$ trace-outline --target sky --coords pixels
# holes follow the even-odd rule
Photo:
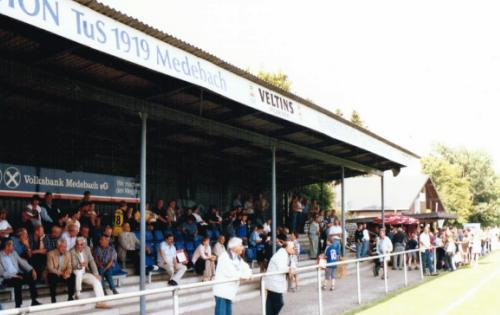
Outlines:
[[[500,147],[497,142],[500,133],[500,1],[426,0],[415,1],[397,0],[322,1],[266,0],[241,1],[237,0],[168,0],[99,0],[104,3],[219,57],[236,66],[256,72],[261,69],[268,71],[284,71],[292,81],[292,92],[334,111],[338,108],[349,115],[352,110],[357,110],[370,130],[420,155],[429,154],[434,143],[484,150],[494,158],[496,171],[500,173]]]

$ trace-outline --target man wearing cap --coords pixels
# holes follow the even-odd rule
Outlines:
[[[268,276],[264,277],[264,285],[267,290],[266,309],[266,315],[278,315],[284,305],[283,294],[287,289],[286,273],[291,271],[290,268],[290,255],[295,254],[294,243],[288,240],[272,257],[268,266],[267,273],[274,273],[279,272],[280,274]]]
[[[252,271],[246,262],[241,257],[244,249],[242,239],[234,237],[229,240],[227,252],[222,252],[219,257],[214,280],[219,281],[234,279],[250,279]],[[216,302],[215,315],[232,315],[232,302],[234,301],[239,285],[239,281],[218,284],[213,287],[213,292]]]

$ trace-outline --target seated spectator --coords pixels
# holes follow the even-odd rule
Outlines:
[[[53,223],[51,218],[47,213],[46,209],[44,208],[42,209],[40,205],[40,198],[38,195],[34,195],[31,199],[30,204],[27,205],[24,211],[31,217],[30,220],[33,226],[41,225],[44,223],[48,223],[52,224]]]
[[[214,244],[212,253],[217,257],[219,257],[223,254],[222,253],[226,252],[225,244],[225,240],[226,240],[224,235],[220,235],[216,243]]]
[[[92,248],[93,246],[92,238],[89,226],[85,225],[82,225],[79,232],[78,236],[81,237],[83,237],[85,240],[86,245]]]
[[[244,244],[246,244],[248,240],[249,231],[248,222],[248,215],[246,214],[242,214],[240,220],[237,221],[236,224],[235,228],[236,236],[237,237],[243,240]]]
[[[82,282],[92,286],[96,297],[100,297],[104,296],[104,293],[97,266],[91,253],[90,249],[86,244],[86,240],[82,237],[78,237],[75,246],[71,252],[72,269],[75,277],[75,299],[79,300],[82,289]],[[96,308],[106,309],[110,308],[106,303],[102,302],[96,304]]]
[[[50,219],[51,220],[46,220],[44,223],[44,228],[48,231],[51,226],[55,223],[56,223],[61,211],[53,202],[53,194],[50,192],[46,192],[44,197],[44,201],[40,204],[43,213],[44,211]]]
[[[69,223],[67,227],[67,232],[66,230],[63,234],[62,232],[61,238],[65,240],[66,242],[67,247],[67,251],[69,251],[74,247],[78,233],[78,228],[76,224],[72,223]]]
[[[62,238],[57,241],[57,248],[51,251],[47,255],[47,259],[48,283],[50,291],[51,301],[52,303],[56,303],[56,287],[58,283],[62,282],[67,285],[68,301],[74,300],[73,298],[75,287],[75,278],[72,272],[71,254],[67,249],[67,244],[65,239]]]
[[[208,224],[207,230],[210,230],[213,238],[217,238],[220,234],[222,230],[222,225],[223,221],[221,216],[218,213],[218,209],[214,206],[210,206],[209,208],[209,212],[205,220]]]
[[[19,228],[23,228],[26,229],[29,233],[33,232],[34,227],[32,221],[33,214],[31,211],[27,211],[25,210],[21,212],[21,215],[20,224],[15,228],[16,232]]]
[[[193,216],[189,215],[186,220],[187,221],[182,224],[182,230],[184,238],[187,241],[194,241],[198,233],[198,229]]]
[[[33,266],[40,278],[45,278],[45,269],[47,261],[47,251],[45,248],[44,239],[46,236],[44,232],[44,228],[41,224],[35,227],[33,234],[29,237],[30,243],[30,256],[28,262]]]
[[[96,212],[95,207],[95,203],[91,203],[85,202],[81,204],[80,209],[81,216],[79,220],[81,225],[82,226],[86,225],[89,229],[90,235],[94,235],[94,230],[98,227],[99,223],[99,219]]]
[[[12,238],[14,245],[15,250],[19,256],[27,260],[31,257],[31,249],[29,240],[29,236],[28,232],[26,228],[19,228],[16,232],[16,236]]]
[[[67,222],[67,226],[71,225],[69,224],[74,224],[77,228],[77,230],[79,230],[81,226],[80,220],[81,218],[81,214],[80,210],[75,210],[71,215]]]
[[[0,212],[0,238],[9,238],[10,234],[14,232],[13,231],[12,227],[7,220],[7,212],[5,209],[1,209]]]
[[[0,275],[3,279],[3,285],[7,287],[13,287],[15,296],[15,307],[18,308],[22,305],[22,284],[28,284],[29,286],[31,298],[31,306],[40,305],[40,304],[37,300],[37,289],[35,283],[37,276],[37,274],[35,270],[27,261],[20,257],[14,249],[14,245],[12,240],[5,240],[2,244],[2,248],[0,252]]]
[[[200,226],[201,227],[207,226],[208,224],[202,217],[200,213],[200,206],[197,206],[192,208],[192,214],[195,219],[196,224]]]
[[[62,212],[64,213],[61,213],[56,224],[64,230],[65,228],[66,230],[67,222],[69,220],[69,216],[68,213]]]
[[[263,229],[264,233],[269,234],[271,233],[272,229],[272,219],[269,219],[265,221],[263,225]]]
[[[176,286],[186,271],[186,266],[181,263],[177,261],[177,253],[176,249],[174,245],[174,238],[172,234],[167,234],[164,241],[160,245],[158,252],[158,265],[165,270],[170,277],[168,284],[172,286]]]
[[[215,264],[216,256],[212,255],[210,244],[210,238],[206,237],[202,239],[202,243],[198,246],[193,255],[192,261],[194,265],[196,273],[199,275],[203,275],[202,281],[209,281],[213,278],[215,271]]]
[[[114,213],[113,228],[113,236],[116,238],[120,235],[122,231],[122,227],[125,222],[125,218],[128,208],[127,204],[125,201],[121,201],[120,204],[119,208],[116,209]]]
[[[45,237],[44,240],[44,248],[48,251],[50,251],[56,248],[58,239],[61,237],[62,231],[61,227],[54,225],[51,229],[51,234]]]
[[[136,274],[138,274],[139,268],[139,253],[138,249],[140,248],[140,242],[134,233],[130,231],[130,226],[127,222],[123,226],[123,232],[119,235],[118,240],[118,244],[117,248],[118,258],[124,268],[126,265],[127,255],[131,260],[136,269]]]
[[[117,258],[117,254],[115,250],[109,243],[109,238],[104,235],[99,238],[99,245],[93,249],[93,256],[98,269],[99,275],[101,276],[102,286],[106,295],[106,280],[110,288],[114,294],[119,294],[115,287],[113,279],[112,267]]]
[[[263,227],[262,225],[258,225],[254,227],[254,231],[251,233],[249,241],[249,248],[255,249],[256,260],[261,268],[261,270],[264,270],[265,258],[266,258],[265,251],[265,240],[262,238],[263,234]]]

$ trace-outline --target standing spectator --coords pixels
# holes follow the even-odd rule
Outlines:
[[[80,221],[81,215],[81,214],[80,210],[74,210],[67,222],[67,226],[71,225],[69,224],[74,224],[79,232],[81,225]]]
[[[267,201],[262,193],[260,193],[256,202],[255,207],[255,224],[259,225],[260,224],[264,224],[265,216],[269,208],[269,202]]]
[[[80,216],[79,221],[82,227],[83,226],[88,226],[90,235],[94,235],[94,232],[96,228],[97,228],[99,223],[99,219],[95,210],[95,203],[89,203],[85,202],[81,204],[80,209]]]
[[[426,225],[423,232],[420,235],[419,242],[419,246],[421,250],[421,255],[422,263],[424,271],[429,270],[429,274],[436,275],[433,264],[433,253],[431,241],[432,235],[431,237],[430,229],[429,225]]]
[[[234,279],[250,279],[252,271],[248,265],[241,256],[244,250],[242,240],[238,238],[231,238],[228,243],[228,251],[222,253],[219,257],[214,281],[220,281]],[[231,282],[213,285],[213,293],[215,297],[216,304],[215,309],[215,315],[232,315],[232,303],[234,300],[239,286],[239,282]]]
[[[375,271],[375,276],[378,276],[381,265],[384,269],[384,273],[382,274],[381,279],[385,279],[384,275],[385,276],[387,276],[388,272],[387,267],[386,269],[387,265],[383,263],[388,259],[386,255],[390,254],[393,250],[393,246],[391,241],[389,237],[385,235],[385,230],[386,229],[382,228],[379,233],[379,238],[376,245],[376,251],[377,255],[385,255],[379,259],[378,260],[379,264],[376,264]]]
[[[91,192],[89,191],[85,191],[83,194],[83,196],[81,202],[91,202]]]
[[[45,245],[44,240],[46,236],[44,232],[44,228],[41,224],[35,227],[33,234],[29,237],[30,243],[30,252],[29,263],[33,266],[40,278],[45,278],[44,274],[47,261],[47,250],[45,249]]]
[[[246,211],[246,212],[253,220],[254,211],[254,207],[253,198],[251,194],[248,194],[245,202],[243,207]]]
[[[44,207],[43,211],[40,205],[40,197],[37,195],[33,195],[31,199],[30,204],[27,205],[25,211],[31,218],[30,220],[33,226],[41,225],[43,223],[51,224],[52,220],[45,209]]]
[[[177,260],[177,253],[176,249],[174,245],[174,238],[172,234],[167,234],[164,241],[160,245],[158,252],[158,265],[167,272],[170,278],[168,282],[169,285],[174,286],[178,285],[178,284],[186,271],[186,266]]]
[[[288,290],[291,292],[295,292],[298,288],[298,276],[296,270],[298,267],[300,251],[300,243],[298,239],[298,233],[293,231],[290,235],[290,242],[292,242],[294,246],[294,253],[290,255],[290,271],[288,275]]]
[[[2,243],[2,248],[0,252],[0,277],[3,278],[3,285],[7,287],[14,287],[15,303],[15,307],[18,308],[22,306],[22,284],[28,284],[29,286],[32,306],[41,305],[37,300],[37,289],[34,281],[37,279],[37,274],[34,268],[25,260],[18,255],[14,250],[14,245],[12,240],[7,240]]]
[[[446,241],[444,245],[445,254],[444,258],[446,267],[448,271],[455,271],[456,269],[454,258],[455,254],[456,254],[457,248],[453,237],[451,234],[446,237]]]
[[[0,238],[9,238],[10,234],[14,232],[13,231],[12,227],[7,220],[7,212],[5,209],[1,209],[0,212]]]
[[[75,246],[71,252],[71,258],[72,268],[75,278],[75,299],[79,300],[82,289],[82,283],[90,284],[93,288],[94,294],[98,297],[104,296],[104,293],[97,266],[91,253],[90,248],[86,245],[86,241],[83,237],[78,237]],[[96,308],[106,309],[110,307],[105,303],[101,302],[96,304]]]
[[[211,281],[215,273],[215,264],[216,256],[212,255],[210,244],[210,240],[208,237],[204,237],[201,244],[197,248],[194,253],[192,259],[193,265],[194,263],[195,270],[198,275],[203,275],[202,281]]]
[[[401,227],[399,227],[393,237],[394,248],[394,252],[402,252],[405,250],[406,246],[406,236]],[[404,254],[400,254],[392,256],[392,269],[395,270],[397,268],[402,271],[403,265]]]
[[[301,216],[302,216],[303,206],[300,200],[300,196],[295,196],[292,198],[292,202],[291,209],[292,207],[291,221],[290,219],[291,223],[290,229],[292,233],[293,232],[297,230],[299,225]]]
[[[481,238],[478,231],[477,230],[472,233],[471,234],[471,242],[470,240],[471,246],[471,267],[477,267],[478,263],[479,256],[481,255]]]
[[[67,287],[68,301],[74,300],[73,298],[75,287],[75,278],[72,272],[71,255],[67,250],[67,245],[65,239],[60,239],[57,243],[57,248],[51,251],[47,255],[47,260],[48,282],[50,291],[51,301],[52,303],[56,303],[56,287],[59,282],[65,283]]]
[[[98,269],[99,274],[101,277],[102,286],[106,294],[106,280],[110,288],[114,294],[118,294],[113,279],[112,267],[117,258],[117,254],[114,248],[109,245],[109,238],[103,235],[99,239],[99,245],[93,249],[93,253],[94,259]]]
[[[74,247],[78,233],[78,228],[76,224],[70,223],[67,227],[67,231],[63,233],[62,232],[61,238],[65,240],[66,242],[67,247],[67,251],[69,251]]]
[[[298,233],[304,233],[305,227],[309,214],[309,210],[310,206],[308,200],[305,198],[303,198],[302,201],[303,209],[299,220]]]
[[[278,250],[272,257],[269,263],[267,271],[269,273],[274,273],[279,272],[283,274],[265,276],[264,281],[267,290],[266,309],[266,315],[278,315],[284,305],[283,294],[287,289],[286,273],[290,271],[289,260],[290,260],[289,256],[294,254],[294,246],[293,242],[285,242],[283,247]]]
[[[263,232],[267,234],[267,235],[271,234],[272,230],[272,219],[268,219],[264,222],[263,227]]]
[[[171,224],[175,224],[177,221],[177,205],[175,200],[171,200],[168,202],[168,206],[166,210],[166,218],[168,223]]]
[[[316,215],[312,217],[308,233],[309,235],[310,251],[309,255],[311,259],[316,259],[318,255],[319,244],[320,228],[320,217]]]
[[[122,227],[125,222],[125,216],[127,212],[128,206],[127,208],[127,204],[125,201],[121,201],[120,204],[119,208],[116,209],[114,213],[113,230],[113,236],[116,238],[120,235],[122,231]]]
[[[47,230],[51,227],[51,225],[55,223],[61,213],[61,211],[53,202],[53,194],[50,192],[46,192],[44,196],[44,200],[41,204],[42,211],[43,211],[47,214],[50,219],[51,220],[47,220],[44,226]]]
[[[358,227],[355,232],[354,238],[356,246],[356,258],[361,258],[363,253],[363,225],[362,223],[358,223]]]
[[[326,259],[327,264],[331,264],[336,262],[340,259],[341,253],[341,247],[340,242],[338,237],[334,237],[333,240],[329,239],[327,241],[327,247],[324,254]],[[328,265],[325,270],[325,281],[323,284],[322,289],[325,290],[327,289],[328,282],[330,282],[330,291],[334,291],[335,284],[337,265]]]
[[[127,255],[131,260],[136,270],[136,274],[138,274],[139,268],[139,253],[138,249],[140,248],[140,242],[134,233],[130,231],[131,229],[129,223],[125,223],[123,226],[123,231],[118,237],[118,243],[117,250],[118,258],[124,268],[126,267]]]
[[[408,258],[408,270],[417,269],[418,269],[416,262],[417,262],[417,253],[414,251],[407,254]],[[415,233],[411,233],[407,244],[407,250],[414,250],[418,248],[418,243],[417,236]]]
[[[368,255],[369,246],[370,240],[370,235],[366,224],[363,224],[363,235],[362,246],[363,248],[361,257],[367,257]]]
[[[224,235],[220,235],[217,241],[213,247],[212,253],[218,258],[225,252],[226,252],[225,244],[225,240],[226,240]]]
[[[51,227],[51,234],[44,238],[44,246],[47,251],[51,251],[57,247],[57,240],[61,237],[62,231],[62,230],[59,226],[55,225]]]

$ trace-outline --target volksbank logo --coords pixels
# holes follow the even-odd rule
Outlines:
[[[21,174],[19,170],[15,167],[9,167],[5,170],[4,174],[4,178],[5,186],[10,189],[14,189],[18,188],[21,183]],[[0,183],[1,181],[1,175],[0,177]]]

